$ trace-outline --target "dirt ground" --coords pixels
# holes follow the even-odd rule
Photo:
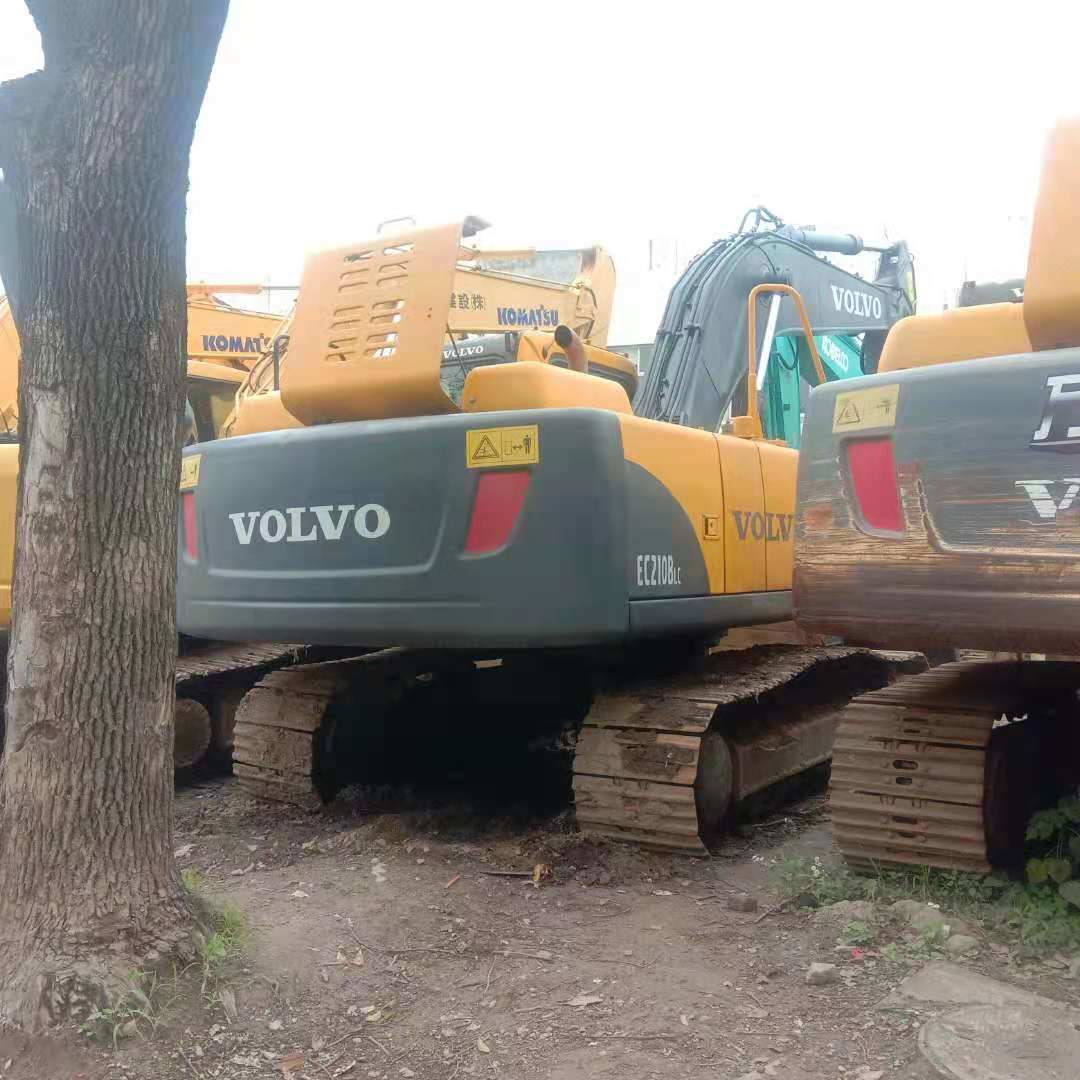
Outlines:
[[[255,804],[228,778],[178,792],[176,841],[180,864],[199,871],[208,897],[241,908],[251,925],[244,953],[210,976],[192,970],[157,989],[152,1016],[113,1049],[73,1029],[44,1039],[0,1035],[1,1080],[289,1078],[293,1080],[491,1077],[600,1078],[732,1078],[922,1080],[931,1075],[920,1061],[915,1038],[926,1010],[881,1002],[919,962],[878,951],[885,938],[862,950],[838,946],[839,926],[828,914],[774,909],[767,863],[787,854],[828,857],[831,847],[824,799],[815,796],[731,836],[710,860],[656,855],[582,841],[561,818],[530,826],[457,808],[371,812],[345,799],[321,817]],[[1077,1003],[1077,984],[1064,978],[1064,964],[1006,962],[987,942],[969,965],[1052,997]],[[826,986],[806,985],[811,962],[837,963],[839,978]],[[728,910],[728,898],[744,893],[759,901],[756,913]]]

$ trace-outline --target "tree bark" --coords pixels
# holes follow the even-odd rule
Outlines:
[[[0,770],[0,1021],[37,1027],[75,1015],[108,999],[133,967],[190,950],[199,926],[181,888],[172,853],[172,713],[174,700],[176,501],[185,362],[185,204],[190,146],[229,0],[26,0],[42,37],[45,69],[0,87],[0,166],[15,209],[18,259],[14,314],[22,345],[19,396],[21,443],[12,628],[8,660],[7,739]]]

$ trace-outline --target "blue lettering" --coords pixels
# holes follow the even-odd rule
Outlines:
[[[215,346],[217,351],[228,351],[229,347],[229,339],[223,335],[217,335],[215,339]]]
[[[216,351],[216,343],[213,335],[203,335],[203,349],[206,351]]]

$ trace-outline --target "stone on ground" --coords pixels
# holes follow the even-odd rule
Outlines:
[[[810,985],[826,985],[837,981],[838,975],[837,965],[829,963],[812,963],[806,975],[806,983]]]
[[[736,912],[749,913],[756,912],[759,906],[757,899],[746,894],[739,893],[728,898],[726,905],[729,910]]]
[[[852,922],[873,922],[875,914],[875,909],[873,904],[867,901],[851,900],[845,900],[825,906],[815,911],[812,917],[815,922],[834,922],[838,924],[844,924]]]
[[[978,950],[979,946],[978,940],[970,936],[962,934],[954,934],[947,939],[944,946],[945,951],[953,955],[959,956],[969,954]]]
[[[1059,1003],[966,969],[949,961],[936,961],[928,964],[899,984],[884,1004],[892,1006],[898,1001],[918,1001],[941,1004],[964,1005],[982,1004],[991,1005],[1018,1005],[1062,1008]]]
[[[944,1080],[1076,1080],[1080,1059],[1080,1031],[1076,1027],[1080,1013],[1049,1012],[1040,1006],[1007,1004],[967,1006],[925,1025],[919,1034],[919,1046],[924,1056]]]

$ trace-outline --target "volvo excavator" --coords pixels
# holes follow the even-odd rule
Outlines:
[[[474,338],[457,350],[457,339],[517,323],[518,312],[552,326],[564,314],[587,340],[605,339],[610,318],[615,271],[609,255],[598,247],[581,251],[471,250],[458,267],[448,323],[451,346],[471,364],[488,361],[476,344],[504,340]],[[235,307],[221,296],[258,295],[264,290],[255,284],[188,284],[187,442],[204,442],[221,437],[275,408],[278,395],[269,392],[268,377],[277,373],[281,347],[287,340],[287,317]],[[181,635],[177,665],[174,764],[188,770],[210,754],[225,759],[232,753],[232,731],[236,705],[255,681],[270,670],[327,651],[276,642],[232,645]],[[0,650],[6,642],[11,620],[11,590],[18,460],[18,372],[20,348],[10,303],[0,295],[0,511]],[[0,265],[10,280],[16,280],[14,221],[0,180]],[[293,422],[277,407],[282,427]],[[3,720],[0,712],[0,749],[3,744]]]
[[[286,348],[277,350],[270,375],[240,394],[232,437],[187,449],[179,487],[178,620],[184,633],[227,640],[285,640],[372,650],[347,660],[288,668],[265,677],[244,699],[237,714],[235,772],[251,794],[311,806],[326,800],[344,785],[390,767],[406,774],[421,742],[437,742],[448,770],[467,726],[483,732],[479,751],[497,776],[500,750],[513,732],[572,752],[576,818],[584,831],[670,850],[700,853],[737,802],[829,758],[836,710],[855,694],[890,683],[898,668],[893,659],[864,650],[773,644],[744,647],[758,626],[790,619],[795,481],[803,393],[769,389],[771,375],[800,373],[812,385],[829,379],[817,342],[835,338],[834,369],[874,370],[888,328],[914,309],[913,263],[903,243],[877,249],[877,276],[869,281],[828,262],[823,253],[855,254],[867,247],[857,238],[797,229],[759,216],[758,224],[715,243],[690,266],[669,297],[647,379],[635,396],[636,371],[626,358],[580,339],[583,324],[543,305],[487,305],[499,343],[454,335],[454,303],[474,221],[398,234],[315,254],[306,263]]]
[[[913,864],[977,872],[1023,865],[1024,829],[1032,811],[1078,781],[1080,760],[1076,715],[1080,675],[1080,475],[1080,313],[1080,118],[1060,123],[1050,138],[1035,209],[1026,277],[998,285],[965,287],[958,309],[898,321],[887,338],[877,374],[843,387],[824,386],[811,394],[799,474],[794,614],[805,630],[863,643],[944,653],[949,662],[857,699],[843,713],[834,756],[831,802],[836,844],[855,868]]]

